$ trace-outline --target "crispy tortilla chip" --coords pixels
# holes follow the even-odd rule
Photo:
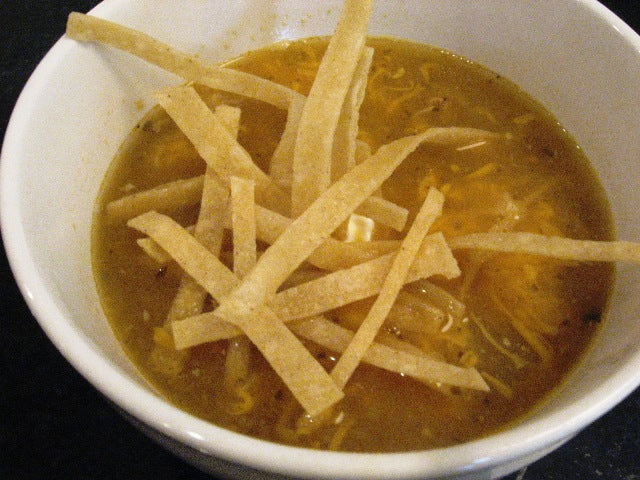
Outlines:
[[[182,207],[195,205],[200,201],[204,182],[204,175],[191,178],[169,182],[150,189],[130,194],[119,199],[107,203],[105,210],[107,215],[114,221],[123,221],[150,210],[155,210],[163,212],[170,212]]]
[[[365,43],[372,4],[372,0],[346,0],[343,6],[337,28],[329,43],[302,111],[294,153],[293,166],[292,203],[292,217],[297,217],[328,188],[331,182],[331,155],[334,137],[342,107]]]
[[[279,142],[272,156],[269,168],[269,175],[279,186],[288,191],[291,190],[293,173],[293,158],[296,139],[301,116],[305,101],[305,99],[296,99],[292,101],[288,111],[287,118],[284,130]]]
[[[256,237],[256,229],[254,199],[254,190],[255,184],[253,181],[231,176],[230,180],[231,202],[231,209],[233,240],[233,266],[234,272],[239,278],[243,278],[254,266],[257,258]]]
[[[406,279],[408,272],[429,229],[437,217],[441,214],[444,197],[438,190],[431,188],[423,204],[405,238],[384,281],[378,297],[347,348],[343,353],[331,372],[332,379],[343,389],[377,334],[385,319]]]
[[[256,200],[272,209],[286,213],[288,209],[289,198],[253,161],[245,149],[241,147],[235,138],[224,126],[216,115],[207,106],[192,86],[184,86],[164,90],[156,94],[156,99],[172,118],[193,144],[200,155],[226,184],[230,175],[253,179],[256,183]]]
[[[376,222],[389,227],[400,232],[404,229],[409,213],[407,209],[396,204],[379,196],[374,195],[366,199],[357,209],[356,213],[370,218]]]
[[[66,33],[69,37],[79,41],[90,42],[99,42],[127,52],[179,76],[184,79],[214,88],[263,101],[282,109],[287,109],[292,101],[304,97],[295,91],[284,86],[250,74],[227,68],[203,64],[197,57],[179,51],[143,33],[106,20],[72,11],[68,18]]]
[[[333,142],[332,151],[331,180],[335,181],[355,166],[356,146],[356,139],[358,132],[359,110],[364,99],[368,76],[373,57],[374,51],[372,47],[365,47],[356,67],[351,83],[341,110]]]
[[[421,381],[431,383],[437,383],[484,391],[489,391],[489,387],[475,368],[464,368],[387,346],[373,342],[364,354],[363,361],[383,369],[410,376]],[[353,339],[354,333],[322,317],[314,317],[309,319],[291,324],[290,328],[298,335],[336,352],[344,352]]]
[[[523,232],[507,232],[503,233],[482,233],[470,234],[450,239],[449,243],[452,249],[479,249],[503,252],[512,252],[533,254],[574,261],[621,262],[640,263],[640,244],[626,241],[604,241],[580,240]]]

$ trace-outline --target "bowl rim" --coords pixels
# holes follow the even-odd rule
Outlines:
[[[515,458],[512,445],[519,444],[518,456],[529,455],[562,442],[608,411],[640,385],[640,376],[630,374],[638,371],[640,364],[640,350],[591,393],[589,401],[585,398],[540,419],[513,426],[508,430],[462,444],[444,448],[415,452],[389,453],[351,453],[320,451],[282,445],[231,432],[185,413],[136,383],[120,371],[112,361],[99,355],[88,338],[68,324],[42,279],[38,267],[26,245],[26,233],[21,223],[18,189],[21,143],[36,93],[45,86],[48,75],[78,46],[71,40],[61,37],[46,55],[34,71],[21,93],[9,121],[0,156],[0,229],[8,260],[16,282],[32,313],[53,344],[83,377],[103,394],[129,413],[154,429],[200,451],[231,462],[270,472],[294,476],[323,478],[348,477],[388,478],[393,477],[412,478],[457,474],[495,467]],[[611,11],[595,0],[572,0],[577,6],[588,9],[620,33],[625,41],[640,52],[640,36]],[[90,12],[108,17],[118,6],[120,0],[105,0]]]

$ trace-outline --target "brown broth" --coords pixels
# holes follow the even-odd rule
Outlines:
[[[224,387],[225,340],[177,353],[155,327],[162,327],[181,274],[177,265],[159,266],[134,243],[140,235],[104,214],[105,204],[130,192],[203,173],[205,163],[165,113],[155,108],[137,125],[110,167],[100,193],[93,228],[93,269],[104,310],[122,347],[152,385],[169,400],[190,413],[231,430],[282,443],[314,448],[377,452],[419,450],[460,443],[500,429],[531,411],[562,381],[598,331],[614,273],[611,265],[570,263],[517,254],[487,255],[477,252],[455,253],[464,275],[454,281],[433,280],[467,304],[468,315],[445,324],[429,325],[426,320],[416,330],[387,321],[381,336],[400,338],[449,362],[475,367],[486,375],[492,391],[486,393],[432,386],[362,364],[345,389],[346,395],[329,422],[305,422],[299,406],[260,355],[252,352],[251,373],[241,392],[254,403],[249,414],[237,414],[243,404],[238,391]],[[435,126],[470,126],[509,134],[510,140],[463,149],[423,146],[410,156],[382,186],[383,196],[416,212],[429,186],[436,186],[446,195],[445,212],[433,228],[449,236],[488,230],[503,218],[509,205],[518,205],[519,216],[513,229],[578,238],[612,239],[612,223],[606,198],[582,151],[547,111],[507,80],[466,59],[438,49],[397,40],[370,39],[376,52],[360,120],[360,138],[375,148],[391,140]],[[231,65],[307,93],[327,40],[311,39],[251,52]],[[212,104],[222,101],[242,107],[239,141],[265,170],[284,126],[285,113],[261,103],[201,89],[202,96]],[[363,301],[330,313],[335,321],[355,329],[370,302]],[[420,281],[404,288],[410,296],[409,311],[425,300]],[[308,343],[308,347],[328,369],[335,363],[336,354]],[[168,212],[185,226],[195,221],[197,208]],[[488,335],[527,364],[519,368],[488,341]],[[394,232],[376,227],[375,238],[396,238]]]

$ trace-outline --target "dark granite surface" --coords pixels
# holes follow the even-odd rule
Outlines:
[[[9,270],[3,249],[0,261],[0,479],[204,479],[208,477],[166,452],[133,427],[67,363],[47,339],[25,305]],[[637,390],[617,407],[557,451],[528,467],[525,471],[510,476],[508,480],[589,480],[593,479],[622,480],[640,479],[640,390]],[[13,106],[20,91],[40,59],[63,32],[67,14],[73,10],[86,12],[98,2],[89,0],[0,0],[0,131],[3,136]],[[604,3],[636,30],[640,32],[640,1],[609,0]]]

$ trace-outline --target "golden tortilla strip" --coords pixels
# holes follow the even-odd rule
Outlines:
[[[365,43],[372,4],[372,0],[346,0],[343,5],[337,27],[329,42],[304,106],[300,120],[293,158],[292,217],[297,217],[327,189],[331,182],[331,155],[335,133],[342,108]]]
[[[357,367],[365,353],[373,341],[393,305],[399,292],[406,280],[408,272],[429,229],[437,217],[441,215],[445,197],[435,188],[431,188],[421,208],[403,241],[373,305],[355,334],[351,342],[331,371],[331,375],[337,385],[343,388]]]
[[[254,181],[231,176],[230,180],[231,208],[231,217],[233,240],[233,269],[236,276],[241,279],[252,269],[256,262],[257,258],[256,231],[254,193],[255,185]],[[247,381],[251,354],[251,343],[246,336],[238,336],[229,341],[226,349],[224,375],[226,387],[233,390],[240,381]]]
[[[233,268],[234,272],[239,278],[243,278],[254,267],[257,258],[255,213],[254,202],[254,191],[255,183],[251,180],[244,179],[232,176],[230,177],[231,209],[233,240]]]
[[[68,18],[66,32],[67,36],[78,41],[89,42],[98,42],[125,51],[184,79],[216,89],[233,93],[263,101],[282,109],[287,109],[293,99],[305,98],[292,89],[253,75],[227,68],[205,64],[196,57],[179,51],[142,32],[106,20],[72,11]]]
[[[377,343],[372,343],[364,354],[363,361],[380,368],[390,371],[410,376],[421,381],[431,383],[438,383],[483,391],[488,391],[489,387],[476,369],[461,367]],[[294,333],[319,345],[338,353],[343,353],[352,340],[354,333],[322,317],[314,317],[300,322],[293,322],[290,326]]]
[[[334,182],[355,165],[356,145],[356,140],[359,128],[359,110],[364,99],[368,76],[374,53],[374,49],[370,47],[365,47],[358,62],[348,91],[344,100],[338,121],[333,142],[332,151],[331,178]]]
[[[325,275],[277,293],[269,305],[279,318],[285,322],[313,316],[374,295],[380,292],[386,275],[389,271],[397,253],[390,253],[376,259]],[[426,236],[407,275],[405,283],[436,275],[442,275],[448,278],[454,278],[460,275],[460,270],[446,243],[442,234],[439,232]],[[241,334],[240,330],[232,328],[212,311],[178,321],[172,324],[176,348],[181,349],[204,343],[232,337]]]
[[[389,227],[397,231],[402,231],[405,227],[409,212],[407,209],[396,204],[379,196],[371,195],[356,209],[356,213],[370,218],[376,222]]]
[[[312,415],[319,413],[341,399],[343,395],[323,368],[293,334],[275,315],[268,307],[263,305],[255,308],[253,315],[246,319],[242,318],[236,324],[249,338],[264,356],[306,411]],[[224,300],[226,293],[238,285],[239,279],[221,263],[217,257],[212,254],[184,229],[170,218],[155,212],[148,212],[128,221],[128,225],[151,237],[172,256],[175,261],[219,302]]]
[[[123,221],[150,210],[155,210],[163,212],[170,212],[184,206],[197,205],[201,198],[204,181],[203,175],[169,182],[150,189],[133,193],[107,203],[105,210],[106,214],[114,221]]]
[[[204,182],[198,218],[194,227],[194,235],[196,239],[215,255],[219,255],[221,249],[224,231],[222,219],[228,203],[229,193],[211,167],[207,167],[204,177]],[[200,313],[206,300],[207,292],[193,279],[187,275],[183,275],[178,289],[169,309],[165,324]],[[225,127],[235,136],[237,136],[240,120],[240,109],[224,105],[219,105],[216,109],[216,113]]]
[[[289,196],[268,177],[253,161],[250,155],[236,140],[213,112],[207,106],[192,86],[182,86],[164,90],[156,94],[155,98],[167,112],[193,144],[200,155],[224,182],[228,183],[229,176],[233,175],[239,177],[253,179],[256,183],[256,198],[258,202],[270,208],[284,213],[288,212]]]
[[[640,263],[640,244],[626,241],[604,241],[580,240],[523,232],[515,232],[493,233],[476,233],[452,238],[448,241],[452,249],[478,249],[507,252],[525,253],[575,261],[618,262]]]
[[[171,261],[171,257],[158,245],[154,241],[147,237],[145,238],[137,239],[136,242],[145,253],[151,258],[159,264],[163,265]]]
[[[293,158],[295,145],[301,116],[305,101],[304,97],[303,99],[294,99],[289,106],[284,130],[271,158],[269,169],[269,174],[276,183],[285,190],[290,191],[292,185],[293,169]]]
[[[322,269],[332,271],[350,267],[362,262],[379,256],[397,249],[400,243],[399,241],[387,241],[357,242],[347,243],[329,237],[306,259],[309,263]],[[292,222],[292,220],[257,204],[256,209],[256,221],[257,235],[260,240],[272,245]]]

